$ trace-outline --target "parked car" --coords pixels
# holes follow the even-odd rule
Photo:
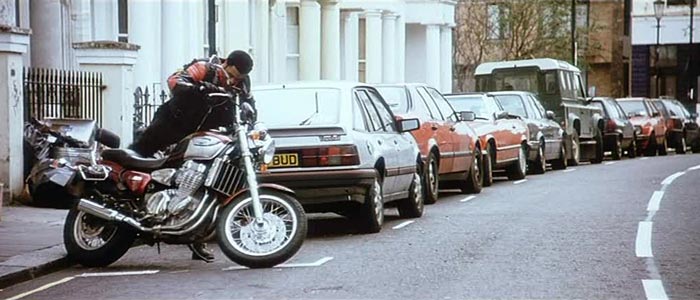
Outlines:
[[[635,130],[634,126],[615,99],[608,97],[596,97],[591,100],[591,104],[597,106],[601,109],[604,120],[604,147],[605,151],[611,151],[611,155],[614,160],[619,160],[622,156],[625,148],[629,157],[632,158],[636,157],[637,148]]]
[[[537,96],[529,92],[512,91],[506,92],[494,92],[490,93],[507,112],[512,115],[516,115],[522,118],[527,125],[529,131],[528,140],[528,170],[535,174],[543,174],[546,170],[546,163],[551,161],[553,169],[565,169],[567,166],[567,160],[564,139],[564,131],[558,123],[554,121],[554,113],[551,111],[545,111]]]
[[[478,141],[478,137],[473,129],[463,121],[462,114],[457,114],[441,93],[429,86],[422,84],[394,84],[392,85],[379,85],[375,86],[385,99],[396,116],[403,118],[416,118],[420,120],[421,128],[411,132],[418,144],[424,164],[424,189],[426,193],[425,202],[429,204],[435,202],[438,197],[439,182],[448,187],[458,187],[464,192],[477,193],[481,192],[481,146]],[[475,114],[471,113],[468,120],[472,121]]]
[[[415,140],[409,132],[420,127],[418,119],[397,119],[376,89],[361,83],[334,81],[317,81],[280,85],[261,86],[255,89],[256,104],[259,115],[258,119],[266,124],[277,145],[275,157],[267,172],[260,176],[262,182],[278,183],[293,189],[306,210],[312,212],[334,212],[356,219],[363,232],[371,233],[380,231],[384,218],[384,206],[390,202],[397,204],[401,217],[420,217],[423,212],[423,190],[421,174],[422,160]]]
[[[482,186],[490,186],[493,181],[493,171],[504,169],[509,179],[516,180],[525,178],[527,170],[528,133],[527,124],[517,116],[512,115],[505,111],[493,97],[482,93],[475,93],[471,94],[458,94],[444,95],[457,111],[470,111],[475,113],[476,120],[468,123],[474,129],[479,137],[480,145],[484,145],[483,153]]]
[[[560,124],[565,131],[566,152],[569,156],[569,165],[578,165],[581,160],[589,160],[593,163],[601,163],[604,154],[602,130],[603,126],[601,112],[597,107],[589,105],[580,70],[576,67],[564,61],[546,58],[482,63],[475,70],[476,92],[487,92],[515,90],[532,92],[539,97],[545,109],[553,111],[555,120]]]
[[[651,102],[661,113],[666,121],[667,131],[666,138],[668,141],[670,147],[675,149],[676,153],[685,154],[687,148],[688,142],[687,133],[690,126],[690,138],[693,140],[697,139],[697,128],[693,129],[693,124],[698,125],[694,122],[688,122],[681,109],[683,105],[677,100],[663,96],[662,99],[652,99]],[[674,103],[675,100],[678,104]]]
[[[666,134],[667,128],[662,115],[651,102],[649,98],[621,98],[616,100],[625,113],[630,119],[635,128],[637,148],[638,154],[642,152],[647,156],[663,155],[667,155],[667,143]]]

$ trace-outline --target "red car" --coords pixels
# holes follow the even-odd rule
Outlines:
[[[375,86],[397,117],[407,119],[418,118],[420,122],[420,129],[411,132],[416,140],[424,162],[425,194],[425,203],[434,203],[438,197],[438,191],[440,183],[446,186],[459,188],[464,192],[479,193],[481,189],[481,149],[477,142],[479,138],[476,134],[463,119],[473,120],[473,114],[457,114],[440,92],[429,86],[422,84],[394,84],[392,85],[379,85]]]
[[[476,120],[469,123],[479,136],[480,145],[484,145],[483,172],[483,186],[491,186],[493,179],[493,170],[504,169],[509,179],[516,180],[525,178],[527,169],[528,138],[529,132],[526,124],[520,117],[508,114],[498,102],[491,95],[479,93],[461,94],[445,95],[449,102],[459,111],[470,111],[476,113]]]
[[[668,146],[667,141],[667,126],[666,122],[661,114],[648,98],[619,98],[617,101],[634,126],[637,140],[637,151],[648,156],[662,155],[666,155]]]

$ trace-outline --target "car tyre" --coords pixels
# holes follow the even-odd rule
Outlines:
[[[540,141],[540,144],[538,148],[538,153],[536,159],[531,163],[532,169],[532,173],[535,174],[544,174],[546,171],[546,159],[544,153],[544,141]]]
[[[566,169],[568,165],[567,164],[568,161],[567,156],[565,143],[562,141],[560,148],[559,158],[555,160],[552,161],[552,169],[555,170],[561,170]]]
[[[655,133],[652,132],[649,137],[649,142],[648,140],[647,146],[645,150],[645,156],[656,156],[657,154],[658,147],[657,142],[655,137]]]
[[[598,134],[595,138],[595,140],[596,144],[594,149],[595,151],[593,159],[591,159],[591,163],[594,164],[601,164],[604,159],[604,148],[602,135]]]
[[[380,231],[384,220],[383,185],[383,181],[378,172],[373,184],[369,187],[365,196],[364,202],[359,209],[357,217],[361,232],[366,233],[376,233]]]
[[[581,155],[580,150],[580,144],[579,137],[577,133],[574,133],[571,138],[571,148],[570,146],[572,158],[568,160],[568,165],[571,166],[578,166],[580,163],[580,159]]]
[[[664,136],[663,141],[659,146],[658,150],[658,154],[661,156],[664,156],[668,154],[667,150],[668,148],[668,142],[666,136],[665,138]]]
[[[437,202],[439,194],[439,164],[436,155],[432,152],[430,152],[426,166],[425,174],[424,179],[425,179],[424,188],[424,200],[425,204],[433,204]]]
[[[520,150],[518,155],[518,159],[516,163],[509,166],[507,170],[507,175],[510,180],[520,180],[525,178],[527,169],[526,146],[521,144]]]
[[[631,158],[635,158],[637,155],[638,150],[637,148],[637,144],[636,139],[637,141],[636,135],[635,135],[630,143],[630,145],[627,151],[628,151],[628,157]]]
[[[494,157],[490,146],[487,146],[483,154],[482,165],[482,187],[487,187],[492,185],[493,181],[493,165]]]
[[[423,180],[421,173],[420,167],[417,166],[415,171],[413,175],[413,179],[411,184],[409,188],[409,194],[408,198],[402,200],[398,203],[398,207],[399,215],[403,218],[418,218],[422,216],[424,211],[424,193],[422,184]]]
[[[621,137],[619,136],[617,136],[615,142],[614,148],[612,150],[612,155],[611,155],[613,160],[620,160],[622,156],[623,152],[622,145]]]
[[[482,165],[483,157],[479,147],[476,147],[474,153],[473,158],[472,165],[464,181],[460,182],[459,186],[460,190],[464,193],[472,193],[477,194],[481,192],[482,188]]]
[[[676,146],[675,150],[677,154],[684,154],[686,153],[687,145],[686,138],[684,133],[681,133],[679,136],[677,143],[676,141]]]

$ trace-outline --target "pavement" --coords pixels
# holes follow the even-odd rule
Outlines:
[[[66,258],[66,252],[63,246],[62,236],[63,224],[68,210],[61,210],[20,206],[3,207],[0,225],[0,289],[41,276],[71,265]]]

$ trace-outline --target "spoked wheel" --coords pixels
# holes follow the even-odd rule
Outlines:
[[[300,249],[306,236],[307,230],[307,219],[303,209],[298,201],[290,195],[274,190],[262,190],[259,195],[263,210],[262,222],[257,223],[254,216],[252,199],[248,193],[238,196],[229,203],[223,211],[217,222],[217,237],[219,246],[227,257],[238,264],[252,268],[269,268],[288,260]]]
[[[425,189],[425,204],[433,204],[437,202],[439,195],[439,166],[437,158],[435,154],[431,152],[429,156],[428,161],[426,167],[425,182],[426,180]]]
[[[420,175],[420,168],[417,167],[414,173],[412,182],[409,188],[409,197],[400,201],[398,204],[398,208],[399,214],[402,218],[417,218],[421,217],[424,211],[424,207],[423,188],[422,183],[423,179]]]
[[[126,253],[133,243],[136,237],[136,232],[125,225],[120,225],[116,223],[107,221],[78,210],[77,208],[70,208],[64,227],[64,242],[69,258],[86,267],[102,267],[107,266],[118,260]]]
[[[464,181],[460,181],[458,185],[460,189],[463,193],[480,193],[482,189],[482,169],[483,157],[479,147],[476,147],[474,153],[471,169],[467,173],[466,177]]]
[[[510,180],[517,180],[524,179],[526,175],[527,164],[526,153],[526,145],[521,145],[518,156],[518,161],[514,164],[509,167],[507,171],[507,175]]]
[[[365,196],[364,202],[358,209],[357,213],[355,214],[355,218],[363,233],[376,233],[381,231],[384,219],[384,205],[382,179],[379,175],[377,175],[371,187],[369,187]]]

